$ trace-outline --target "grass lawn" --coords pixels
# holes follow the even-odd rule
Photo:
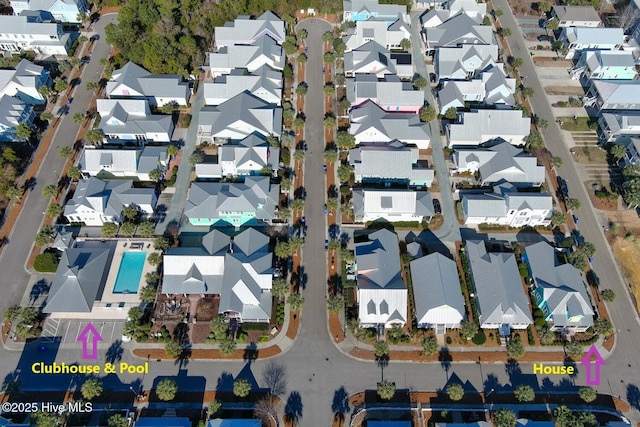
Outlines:
[[[635,296],[636,306],[640,301],[640,265],[637,260],[640,259],[640,242],[636,240],[627,240],[618,236],[613,244],[613,249],[615,257],[621,266],[624,274],[630,283],[630,291]]]
[[[561,128],[568,131],[590,131],[589,124],[592,120],[588,117],[578,117],[574,119],[574,117],[559,117],[557,120],[562,123]]]
[[[607,152],[598,146],[590,146],[575,147],[570,150],[573,155],[574,160],[579,163],[588,164],[607,164]]]

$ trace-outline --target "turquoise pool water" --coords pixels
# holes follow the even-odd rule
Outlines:
[[[137,293],[146,257],[146,252],[125,252],[122,254],[122,258],[116,279],[113,289],[113,293]]]

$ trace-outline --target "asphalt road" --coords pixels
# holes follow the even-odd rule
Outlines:
[[[24,205],[20,215],[12,231],[9,235],[9,241],[0,258],[0,270],[2,274],[0,281],[3,291],[3,298],[0,298],[0,312],[4,313],[5,309],[10,305],[20,303],[23,294],[29,278],[25,265],[31,251],[34,237],[41,225],[49,200],[42,196],[42,188],[50,184],[57,184],[61,171],[66,160],[61,158],[58,154],[59,147],[67,146],[73,147],[80,126],[72,120],[73,114],[80,112],[85,113],[93,93],[85,89],[86,82],[98,80],[103,68],[98,62],[99,58],[108,56],[111,49],[104,41],[104,28],[108,23],[116,21],[118,15],[109,15],[100,19],[93,27],[94,31],[102,35],[94,44],[90,62],[84,66],[80,83],[75,88],[72,94],[73,101],[67,114],[60,116],[58,111],[53,112],[61,119],[50,149],[46,155],[37,174],[35,187],[25,196]]]
[[[307,196],[305,213],[309,227],[304,252],[305,270],[308,279],[303,291],[306,302],[303,312],[301,331],[292,348],[274,361],[285,367],[287,374],[287,391],[283,396],[287,406],[298,415],[298,425],[313,427],[331,424],[333,412],[344,405],[342,395],[375,388],[382,377],[396,382],[398,389],[417,390],[440,390],[451,380],[465,381],[467,390],[509,392],[512,384],[528,383],[541,392],[575,389],[574,385],[585,385],[584,369],[578,364],[576,378],[534,376],[530,364],[507,366],[501,363],[448,363],[416,364],[392,361],[387,367],[379,367],[373,362],[364,362],[347,357],[337,349],[327,331],[325,294],[326,288],[325,256],[323,243],[326,233],[326,225],[320,205],[324,203],[324,184],[322,169],[323,104],[321,67],[322,47],[321,34],[328,29],[326,24],[314,19],[300,24],[310,32],[306,43],[309,47],[306,77],[309,87],[306,102],[307,109],[306,138],[309,149],[306,158],[305,181]],[[261,375],[268,361],[249,363],[226,361],[188,361],[183,364],[151,361],[148,375],[110,374],[105,379],[105,387],[126,390],[131,386],[149,388],[164,376],[173,376],[182,390],[227,389],[231,387],[230,376],[254,378],[259,386],[266,386]],[[616,336],[617,349],[603,369],[603,382],[597,389],[640,401],[640,390],[633,388],[638,382],[637,358],[632,348],[639,339],[632,308],[625,298],[620,298],[611,309],[617,326],[626,328]],[[53,347],[42,353],[33,345],[21,354],[1,351],[0,378],[11,379],[18,375],[25,390],[60,389],[81,384],[84,378],[67,375],[36,376],[30,372],[31,363],[39,361],[50,362],[83,363],[80,350],[57,350]],[[622,295],[620,279],[616,277],[615,264],[599,245],[597,269],[604,283]],[[12,269],[7,259],[12,250],[6,250],[0,260],[0,269],[3,273],[3,283],[12,284],[16,296],[28,278],[22,268]],[[122,350],[115,346],[106,353],[102,352],[96,363],[104,362],[106,357],[137,364],[142,362],[132,357],[127,343]],[[39,218],[16,228],[30,227],[29,237],[22,240],[29,246]],[[22,258],[12,258],[14,265],[22,265],[29,249],[25,248]],[[601,243],[585,231],[586,237],[597,245]],[[26,212],[42,211],[36,203]],[[576,184],[570,181],[572,191],[577,192]],[[585,211],[583,221],[589,222]],[[5,299],[2,304],[13,302]],[[563,172],[570,179],[570,173]],[[57,155],[54,151],[52,161]]]

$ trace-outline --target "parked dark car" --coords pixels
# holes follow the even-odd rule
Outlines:
[[[434,214],[439,215],[442,213],[441,205],[439,200],[437,199],[433,199],[433,204]]]
[[[567,182],[562,177],[558,176],[557,179],[558,188],[559,196],[564,199],[568,198],[568,189]]]
[[[325,250],[328,250],[328,244],[329,242],[326,238],[325,240],[325,244],[324,242]]]
[[[550,41],[550,42],[554,39],[551,36],[547,35],[539,35],[537,38],[538,41]]]
[[[431,83],[436,83],[436,74],[434,73],[429,73],[430,84]]]

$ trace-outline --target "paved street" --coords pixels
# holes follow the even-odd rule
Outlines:
[[[324,202],[324,178],[322,170],[323,135],[322,54],[322,34],[329,29],[328,24],[319,20],[309,20],[299,24],[308,30],[308,61],[306,67],[306,78],[309,88],[305,104],[307,118],[305,132],[308,151],[306,155],[305,180],[307,194],[305,213],[309,227],[304,250],[304,263],[307,280],[302,292],[305,299],[300,333],[291,349],[275,360],[286,367],[288,374],[288,392],[283,396],[285,401],[296,391],[300,397],[298,425],[311,427],[330,425],[335,403],[334,398],[342,387],[349,394],[366,389],[374,389],[383,372],[374,362],[363,362],[344,355],[333,343],[327,331],[325,294],[326,288],[325,254],[323,244],[327,230],[321,206]],[[495,389],[495,393],[511,389],[509,384],[527,383],[542,391],[570,390],[573,386],[585,384],[584,371],[578,364],[576,378],[533,376],[531,364],[505,367],[503,363],[450,363],[412,364],[392,360],[384,370],[384,378],[395,382],[399,389],[422,390],[441,390],[454,375],[478,391]],[[621,297],[611,307],[612,317],[621,331],[616,337],[616,351],[602,371],[603,382],[597,389],[640,401],[638,358],[634,350],[635,343],[640,341],[635,312],[624,296],[623,283],[604,244],[600,227],[591,211],[584,207],[579,214],[585,237],[596,245],[598,251],[595,268],[604,286],[613,288]],[[150,361],[150,372],[146,375],[112,374],[105,377],[106,387],[126,390],[131,386],[150,388],[163,376],[175,376],[182,390],[229,389],[228,376],[251,375],[263,386],[262,371],[269,361],[258,361],[251,364],[229,361],[189,361],[182,363]],[[106,361],[143,362],[130,354],[131,344],[113,345],[95,361],[82,362],[80,349],[56,349],[56,343],[51,343],[46,351],[39,351],[38,344],[29,344],[23,354],[1,350],[0,378],[12,379],[18,375],[25,390],[63,389],[81,384],[84,378],[67,375],[37,376],[30,372],[32,362],[98,363]],[[39,183],[15,229],[27,235],[9,243],[0,260],[6,297],[0,303],[0,310],[20,299],[28,277],[22,268],[46,203],[40,195],[40,188],[54,180],[49,171],[61,162],[54,149],[44,162],[51,167],[39,174]],[[553,118],[547,118],[543,92],[532,71],[528,69],[529,83],[534,86],[537,95],[533,100],[535,110],[551,124],[545,136],[554,154],[563,156],[566,162],[561,174],[569,180],[571,193],[580,197],[587,207],[586,193],[576,181],[575,169],[561,144]],[[447,195],[443,200],[448,227],[458,229],[452,202]],[[72,132],[71,120],[65,119],[60,128],[60,140],[70,144],[76,139],[65,132]],[[515,31],[516,25],[506,22],[512,18],[503,0],[495,0],[505,11],[503,22]],[[80,108],[83,94],[82,86],[77,91],[73,107]],[[527,52],[516,53],[525,59],[525,70],[531,66]],[[435,153],[443,153],[433,140],[434,162],[439,168]],[[438,140],[439,130],[432,123],[432,137]],[[442,190],[446,172],[438,170]],[[414,40],[414,50],[418,58],[422,57]],[[453,230],[447,234],[448,240],[456,236]],[[102,18],[98,25],[103,27],[108,19]],[[513,36],[514,44],[518,44],[519,37]],[[640,421],[637,412],[633,421]],[[424,73],[418,62],[418,72]]]

